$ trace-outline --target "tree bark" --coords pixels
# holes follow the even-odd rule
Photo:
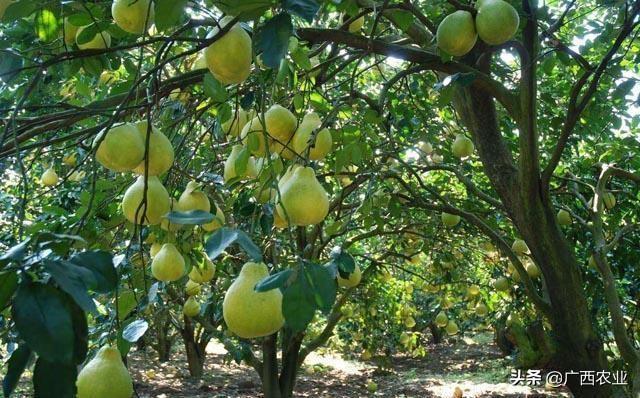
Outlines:
[[[265,338],[262,345],[263,357],[263,364],[261,376],[263,391],[265,398],[282,398],[278,381],[277,341],[277,334],[274,334]]]
[[[196,335],[193,322],[186,316],[184,318],[184,327],[181,332],[186,352],[188,368],[191,377],[195,379],[200,379],[203,374],[203,369],[206,356],[206,345],[203,346],[196,341]]]
[[[551,321],[557,346],[557,361],[562,371],[576,371],[585,370],[598,371],[607,370],[608,366],[601,341],[594,328],[582,286],[582,278],[571,248],[557,225],[554,210],[550,203],[544,201],[540,189],[531,189],[530,183],[536,180],[539,187],[539,176],[519,175],[510,152],[500,132],[494,100],[480,88],[459,88],[454,100],[454,104],[462,119],[473,135],[485,172],[491,181],[512,221],[529,247],[532,257],[542,271],[546,283],[551,304]],[[608,397],[611,392],[610,386],[581,386],[578,376],[569,378],[567,385],[577,397]],[[527,179],[527,184],[522,184],[522,179]]]

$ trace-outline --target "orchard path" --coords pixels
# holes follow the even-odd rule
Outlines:
[[[300,375],[295,397],[339,398],[344,397],[425,397],[460,398],[455,392],[457,386],[463,391],[462,397],[506,397],[511,398],[524,397],[537,398],[570,396],[562,391],[511,385],[508,381],[511,365],[510,359],[502,357],[488,335],[480,335],[475,338],[462,338],[453,343],[429,346],[427,357],[421,358],[393,357],[391,369],[378,370],[373,361],[365,362],[344,359],[336,354],[323,354],[311,355],[305,364],[305,371]],[[208,348],[205,375],[200,382],[189,381],[184,359],[176,352],[171,363],[159,364],[150,350],[148,354],[137,352],[132,355],[130,363],[138,394],[142,398],[171,398],[176,397],[205,398],[254,398],[262,396],[258,378],[253,370],[245,366],[224,363],[225,350],[220,344],[212,343]],[[377,393],[367,392],[366,385],[372,379],[378,386]]]

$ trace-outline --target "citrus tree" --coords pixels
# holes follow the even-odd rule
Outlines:
[[[636,303],[638,296],[638,210],[637,69],[640,2],[445,1],[293,0],[209,1],[164,0],[66,1],[0,0],[2,24],[0,163],[3,169],[0,295],[4,341],[11,352],[3,385],[7,397],[34,356],[33,385],[35,396],[130,397],[134,389],[123,360],[134,344],[153,346],[166,361],[178,336],[183,341],[191,376],[201,377],[209,340],[222,340],[232,357],[253,367],[259,373],[265,397],[291,397],[304,359],[336,335],[345,350],[361,350],[364,361],[399,348],[423,356],[421,341],[427,328],[436,339],[487,324],[487,315],[499,336],[506,326],[521,355],[517,364],[567,371],[627,370],[637,395],[640,373]],[[566,383],[577,397],[609,397],[612,385],[584,385],[573,375]]]

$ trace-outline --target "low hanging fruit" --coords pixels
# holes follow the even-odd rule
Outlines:
[[[129,33],[136,34],[142,34],[154,23],[154,4],[151,3],[151,0],[137,0],[133,1],[129,0],[114,0],[111,8],[114,21],[118,27]]]
[[[51,167],[47,169],[46,169],[41,176],[40,181],[43,186],[48,186],[46,187],[54,186],[58,183],[59,179],[58,175],[52,167]]]
[[[275,104],[266,111],[264,116],[266,131],[270,137],[282,144],[287,144],[296,131],[297,123],[296,117],[287,109],[278,104]]]
[[[178,210],[185,212],[199,210],[209,212],[211,207],[209,199],[206,194],[199,190],[200,185],[194,181],[190,181],[178,200]]]
[[[162,217],[160,224],[161,229],[167,231],[173,232],[177,231],[182,228],[182,224],[173,223],[167,218]],[[174,198],[170,198],[170,211],[178,211],[178,206],[177,202]]]
[[[282,312],[282,294],[279,289],[274,289],[264,292],[257,292],[254,288],[257,283],[269,275],[267,267],[264,263],[257,263],[249,262],[244,264],[237,278],[230,286],[225,295],[223,303],[223,317],[230,331],[242,338],[253,338],[267,336],[276,332],[285,324]]]
[[[196,283],[202,284],[208,282],[212,280],[215,274],[215,267],[209,258],[205,256],[203,262],[200,266],[196,265],[193,266],[188,276],[190,280]]]
[[[264,126],[260,117],[255,117],[247,122],[244,126],[240,134],[243,144],[248,147],[253,155],[262,157],[267,155],[267,150],[268,144]]]
[[[485,0],[479,3],[478,11],[475,20],[475,26],[478,34],[481,39],[488,44],[493,45],[500,45],[511,39],[517,31],[519,26],[519,15],[515,8],[505,1],[501,0]]]
[[[450,214],[450,213],[443,212],[442,214],[441,212],[441,220],[443,224],[447,227],[453,227],[457,225],[460,222],[461,218],[459,215]]]
[[[202,229],[208,232],[212,232],[218,229],[223,226],[226,221],[225,216],[222,210],[216,205],[216,211],[214,220],[208,223],[204,224],[201,225]]]
[[[353,21],[349,24],[348,29],[350,33],[356,33],[360,31],[363,28],[365,20],[364,14]]]
[[[292,143],[293,148],[296,153],[301,156],[305,156],[308,148],[309,148],[308,158],[311,160],[322,160],[331,150],[333,138],[330,131],[325,128],[318,132],[315,137],[315,141],[311,141],[313,131],[321,126],[321,119],[314,113],[310,113],[304,117],[294,136]]]
[[[482,317],[486,316],[488,312],[488,309],[484,303],[478,303],[475,307],[474,311],[477,316]]]
[[[165,243],[160,250],[154,257],[151,266],[152,275],[159,281],[168,282],[176,281],[182,277],[185,272],[185,260],[173,243]]]
[[[442,51],[453,56],[462,56],[468,53],[474,46],[477,40],[477,35],[473,16],[469,11],[459,10],[444,18],[438,27],[436,34],[437,44]]]
[[[511,248],[514,253],[518,255],[523,255],[528,253],[529,249],[527,245],[524,241],[520,239],[516,239],[513,243]]]
[[[105,49],[111,46],[111,35],[106,31],[98,32],[90,41],[83,43],[79,43],[78,39],[86,27],[87,26],[78,28],[76,35],[76,43],[79,49],[83,50],[87,50],[91,49],[96,50]]]
[[[538,279],[541,275],[540,269],[539,268],[536,264],[532,262],[528,262],[525,268],[528,275],[533,279]]]
[[[235,145],[232,149],[231,153],[225,162],[224,167],[224,174],[223,176],[226,183],[233,179],[239,177],[243,178],[248,177],[252,178],[257,176],[257,171],[256,167],[255,158],[249,156],[246,166],[245,170],[241,172],[237,167],[237,161],[241,154],[244,147],[241,145]]]
[[[450,320],[447,324],[445,328],[445,330],[447,333],[447,334],[451,336],[456,334],[460,331],[456,322],[452,320]]]
[[[353,272],[349,274],[348,278],[342,278],[339,273],[337,278],[339,287],[347,288],[351,288],[356,286],[360,283],[362,275],[360,267],[356,264]]]
[[[104,346],[98,352],[94,358],[85,365],[78,375],[76,382],[77,390],[77,398],[130,398],[133,394],[133,385],[132,380],[127,369],[122,362],[121,355],[118,349],[108,346]]]
[[[299,167],[293,173],[280,187],[280,196],[278,206],[278,212],[286,218],[291,224],[300,226],[313,225],[322,222],[328,214],[329,206],[329,201],[327,193],[317,179],[314,170],[309,167]]]
[[[452,145],[452,151],[453,155],[459,158],[463,158],[468,157],[472,155],[474,150],[474,145],[472,141],[467,137],[462,134],[458,134],[455,140]]]
[[[230,119],[222,124],[221,128],[225,135],[229,135],[233,137],[238,137],[242,130],[249,120],[256,116],[252,112],[248,112],[241,108],[238,108]]]
[[[505,291],[509,290],[509,282],[507,278],[503,277],[499,277],[494,281],[493,282],[493,287],[498,291]]]
[[[560,209],[557,214],[557,218],[558,224],[563,226],[567,226],[572,224],[572,219],[571,214],[567,211],[563,209]]]
[[[194,317],[200,314],[200,305],[197,300],[193,297],[189,297],[183,306],[183,314],[188,317]]]
[[[441,311],[436,315],[435,320],[435,324],[439,327],[445,327],[448,323],[448,318],[446,314],[442,311]]]
[[[238,84],[243,82],[250,76],[252,60],[252,39],[239,23],[237,23],[221,37],[204,50],[204,55],[209,70],[217,80],[224,84]],[[220,22],[220,26],[224,27],[234,19],[231,17],[225,17]],[[218,33],[219,29],[217,27],[210,35],[211,38]]]
[[[118,172],[130,171],[139,165],[144,158],[145,150],[144,140],[135,125],[128,123],[113,127],[106,132],[102,132],[95,138],[93,143],[94,147],[98,145],[96,152],[96,159],[101,165],[110,170]]]
[[[149,135],[148,156],[148,160],[143,159],[133,170],[134,174],[145,175],[145,164],[148,163],[148,175],[153,176],[157,176],[163,174],[170,169],[174,162],[174,151],[172,142],[159,130],[153,126]],[[135,125],[142,139],[144,146],[148,133],[148,125],[147,121],[141,121],[135,124]]]
[[[161,249],[162,248],[162,244],[158,242],[155,242],[151,245],[149,253],[151,258],[155,257],[155,256]]]
[[[200,294],[201,290],[201,286],[200,284],[189,279],[185,285],[185,293],[189,296],[194,296]]]
[[[162,217],[170,211],[170,198],[168,192],[156,176],[149,176],[147,181],[146,202],[147,203],[143,204],[145,189],[145,180],[144,176],[139,176],[135,182],[126,191],[123,198],[122,205],[123,212],[127,220],[135,224],[152,225],[158,224],[162,221]]]

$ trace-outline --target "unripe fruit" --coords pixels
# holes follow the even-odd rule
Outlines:
[[[75,43],[77,31],[78,31],[79,27],[72,24],[68,21],[68,18],[64,18],[63,23],[63,39],[66,45],[71,45]]]
[[[448,318],[446,314],[442,311],[441,311],[436,315],[435,320],[435,324],[439,327],[445,327],[448,323]]]
[[[477,40],[477,35],[474,20],[472,15],[469,11],[458,10],[445,18],[438,27],[436,35],[438,47],[443,51],[453,56],[462,56],[468,53],[474,46]]]
[[[216,208],[215,219],[208,223],[200,225],[205,231],[210,232],[214,231],[218,229],[223,226],[226,221],[225,216],[221,209],[216,205]]]
[[[189,279],[186,284],[185,287],[185,293],[189,296],[193,296],[198,295],[201,291],[201,285]]]
[[[442,213],[441,214],[441,219],[443,223],[446,227],[453,227],[457,225],[460,221],[460,219],[461,219],[459,215],[455,215],[448,213],[444,212]]]
[[[540,277],[542,275],[541,274],[540,270],[536,264],[532,262],[528,262],[525,267],[527,273],[532,279],[536,279]]]
[[[101,348],[93,359],[87,363],[78,375],[76,382],[77,390],[77,398],[131,398],[133,395],[133,384],[127,368],[123,364],[120,353],[116,348],[105,346]]]
[[[48,187],[50,186],[54,186],[58,183],[59,179],[58,175],[57,174],[53,168],[48,168],[42,175],[40,179],[41,184]]]
[[[488,309],[485,304],[481,303],[478,303],[475,308],[475,312],[477,316],[482,317],[486,316],[488,312]]]
[[[133,1],[129,0],[115,0],[112,4],[112,15],[117,26],[127,32],[135,34],[142,34],[154,23],[154,6],[151,2],[151,0],[137,0]]]
[[[143,206],[145,187],[145,180],[144,176],[140,176],[127,190],[124,195],[122,203],[123,212],[127,220],[135,224],[152,225],[158,224],[162,221],[162,217],[170,211],[170,198],[168,193],[160,181],[157,176],[150,176],[147,181],[146,202]]]
[[[244,265],[239,275],[226,292],[223,303],[223,315],[225,322],[230,330],[241,338],[253,338],[267,336],[277,332],[284,324],[284,318],[282,312],[282,294],[278,288],[263,292],[257,292],[254,288],[259,281],[269,276],[267,266],[263,263],[253,263],[249,262]]]
[[[76,41],[78,48],[82,50],[91,49],[96,49],[96,50],[109,48],[111,44],[111,35],[107,31],[103,31],[96,34],[91,40],[87,42],[82,44],[78,43],[78,38],[86,27],[81,27],[77,29],[76,37]]]
[[[225,183],[237,177],[253,177],[257,176],[257,173],[255,159],[252,157],[249,158],[244,173],[238,173],[236,166],[236,162],[241,153],[243,146],[241,145],[235,145],[232,149],[231,153],[225,162],[224,167],[224,177]]]
[[[133,170],[134,174],[145,175],[145,163],[148,163],[148,175],[155,176],[163,174],[170,169],[174,162],[174,150],[171,141],[159,130],[153,126],[149,138],[148,160],[142,159],[138,165]],[[147,137],[148,121],[141,121],[135,124],[144,145]]]
[[[63,157],[62,162],[66,165],[72,167],[77,165],[77,153],[75,152],[73,152]]]
[[[265,120],[266,130],[270,137],[271,137],[283,144],[287,144],[296,130],[297,124],[296,117],[287,109],[278,104],[275,104],[266,111],[264,116]]]
[[[194,181],[190,181],[178,200],[178,207],[179,211],[187,212],[190,211],[199,210],[209,212],[211,207],[209,199],[206,194],[198,190],[199,184]]]
[[[377,383],[373,382],[374,381],[369,381],[366,386],[367,387],[367,391],[371,393],[375,393],[376,392],[378,387]]]
[[[421,142],[418,147],[419,150],[428,155],[432,153],[433,152],[433,148],[431,144],[427,142]]]
[[[243,82],[250,76],[252,60],[252,39],[239,23],[230,28],[224,35],[205,49],[204,54],[208,68],[215,78],[223,84],[238,84]],[[225,16],[219,24],[223,27],[233,19]],[[214,36],[218,31],[217,27],[210,36]]]
[[[183,307],[183,314],[188,317],[194,317],[200,314],[200,305],[194,297],[189,297],[186,301]]]
[[[348,278],[342,278],[338,273],[338,283],[339,287],[350,288],[357,286],[360,283],[362,274],[360,267],[356,264],[354,271],[350,274]]]
[[[404,319],[404,325],[408,328],[413,328],[416,324],[416,322],[414,318],[410,316],[409,316]]]
[[[150,257],[152,258],[161,250],[162,246],[162,244],[158,242],[155,242],[151,245],[150,250]]]
[[[458,333],[459,331],[458,325],[452,320],[450,320],[447,324],[445,328],[445,332],[446,331],[448,335],[454,335]]]
[[[106,132],[101,132],[93,141],[94,146],[99,144],[96,153],[96,160],[103,166],[110,170],[118,172],[128,171],[133,169],[140,164],[144,157],[145,151],[144,141],[135,125],[128,123],[113,127]]]
[[[479,6],[475,21],[476,30],[480,38],[489,45],[500,45],[511,39],[518,30],[519,22],[519,16],[515,8],[505,1],[501,0],[485,0]]]
[[[170,282],[175,281],[181,278],[185,271],[185,260],[173,243],[165,243],[153,259],[151,269],[153,276],[157,279],[164,282]]]
[[[513,252],[517,255],[523,255],[529,252],[529,249],[527,245],[524,241],[520,239],[516,239],[513,243],[511,248]]]
[[[435,153],[434,152],[431,156],[431,161],[435,164],[439,164],[443,162],[443,156],[439,154]]]
[[[472,141],[467,137],[461,134],[458,134],[452,146],[452,152],[456,157],[460,158],[464,158],[472,155],[474,150],[474,145]]]
[[[225,135],[230,135],[234,137],[238,137],[246,124],[254,117],[253,112],[248,112],[241,108],[238,108],[233,114],[232,118],[222,124],[221,128]]]
[[[493,287],[498,291],[505,291],[509,290],[509,283],[507,278],[503,277],[498,277],[493,283]]]
[[[360,31],[364,25],[365,19],[364,15],[356,19],[352,22],[349,25],[348,29],[350,33],[356,33]]]
[[[286,181],[280,181],[279,186],[280,196],[277,208],[279,213],[284,216],[292,224],[300,226],[313,225],[317,224],[323,221],[328,214],[329,206],[329,201],[327,193],[316,178],[314,170],[309,167],[298,167]]]
[[[245,124],[240,134],[243,144],[249,148],[250,148],[252,154],[261,157],[267,155],[267,148],[268,144],[265,129],[260,117],[256,116]],[[257,146],[250,146],[251,142],[257,142]]]
[[[603,195],[602,199],[606,208],[610,210],[611,209],[616,206],[616,199],[613,193],[609,192],[605,192]]]
[[[469,286],[467,291],[470,296],[477,296],[480,292],[480,288],[476,285],[473,285]]]
[[[201,265],[201,267],[197,265],[193,266],[189,274],[189,279],[192,281],[200,284],[208,282],[212,280],[215,274],[216,269],[214,265],[209,258],[205,256],[204,261]]]
[[[566,226],[571,225],[572,222],[572,218],[569,212],[563,209],[560,209],[557,214],[557,220],[559,225]]]

